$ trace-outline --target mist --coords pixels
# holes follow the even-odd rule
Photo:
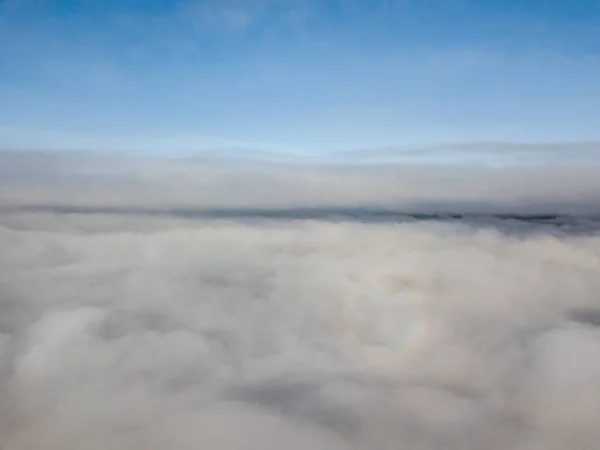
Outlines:
[[[519,450],[598,449],[600,441],[600,166],[592,164],[544,164],[495,169],[478,165],[324,165],[212,160],[173,160],[65,154],[0,154],[0,449],[5,450],[181,450],[207,448],[218,450],[302,449]]]

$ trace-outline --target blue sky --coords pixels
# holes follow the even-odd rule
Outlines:
[[[600,2],[596,0],[368,0],[180,0],[0,0],[0,146],[16,148],[82,148],[174,153],[237,147],[306,153],[408,145],[468,141],[600,141]]]

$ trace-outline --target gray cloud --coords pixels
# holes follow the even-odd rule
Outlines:
[[[2,177],[0,230],[0,446],[3,450],[88,449],[244,449],[415,449],[596,449],[600,443],[600,338],[598,292],[600,288],[600,240],[592,218],[582,215],[537,220],[489,215],[486,211],[516,206],[515,194],[529,199],[568,210],[586,193],[585,205],[595,205],[593,168],[490,172],[389,168],[309,167],[144,160],[68,159],[25,169],[20,161],[10,179]],[[406,205],[422,186],[441,205],[467,204],[473,187],[479,205],[473,217],[372,221],[359,218],[288,217],[281,211],[325,211],[404,200]],[[186,205],[202,210],[257,211],[268,206],[278,217],[223,216],[203,218],[172,213]],[[410,189],[395,190],[393,180]],[[523,225],[532,233],[517,233]]]
[[[345,164],[320,165],[304,163],[261,163],[250,160],[227,161],[221,158],[208,156],[197,161],[190,159],[173,159],[121,158],[105,155],[91,157],[54,153],[44,155],[0,152],[0,175],[4,181],[0,196],[0,206],[45,206],[52,205],[75,207],[138,208],[161,210],[177,208],[300,208],[357,207],[382,208],[411,213],[524,213],[532,214],[565,213],[595,213],[599,211],[600,163],[548,164],[499,169],[469,164],[446,166],[429,164],[407,165],[396,164],[364,166]]]

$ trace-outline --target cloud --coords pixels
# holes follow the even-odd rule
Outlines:
[[[385,161],[430,163],[437,161],[460,164],[471,163],[484,163],[497,166],[520,166],[532,164],[566,164],[587,162],[596,163],[600,154],[600,142],[550,143],[479,142],[440,145],[401,147],[386,147],[363,149],[335,154],[340,160],[347,159],[352,159],[364,162],[373,161],[377,162]]]
[[[34,131],[25,127],[0,125],[0,131],[2,138],[0,149],[23,150],[34,150],[90,151],[94,152],[107,151],[115,151],[144,154],[158,154],[167,152],[179,155],[206,153],[214,155],[221,153],[240,155],[244,152],[251,154],[260,152],[257,148],[263,149],[261,153],[279,153],[283,151],[289,154],[290,150],[274,143],[245,141],[194,133],[171,133],[167,134],[142,132],[129,134],[117,133],[110,135],[104,135],[100,133],[70,132],[46,129],[38,129]]]
[[[204,5],[193,4],[193,7],[186,8],[184,14],[187,20],[198,20],[202,26],[211,29],[224,29],[232,31],[237,31],[244,30],[252,24],[253,16],[247,11],[240,9],[216,8]]]
[[[292,11],[300,11],[295,1],[289,1],[277,2],[269,0],[239,1],[234,0],[230,1],[198,1],[193,0],[181,2],[179,14],[185,21],[197,21],[200,26],[212,30],[243,31],[254,24],[256,20],[266,15],[271,15],[282,19]],[[297,15],[293,18],[300,18]]]
[[[441,163],[391,164],[358,165],[347,162],[320,164],[299,161],[289,162],[276,154],[243,159],[226,159],[210,152],[200,159],[121,158],[109,155],[86,156],[73,152],[76,156],[58,153],[47,153],[38,161],[35,153],[0,153],[0,170],[8,183],[0,193],[0,206],[51,206],[135,209],[161,211],[179,209],[261,208],[267,209],[324,208],[374,208],[409,213],[457,213],[598,214],[600,183],[598,175],[599,165],[593,161],[566,164],[549,161],[538,164],[495,168],[480,164],[463,163],[450,165]]]
[[[591,173],[558,167],[476,173],[437,168],[302,166],[205,161],[201,163],[96,155],[4,153],[1,166],[3,205],[0,215],[0,446],[5,450],[85,449],[195,449],[208,443],[216,450],[279,448],[332,450],[408,448],[458,450],[598,448],[600,440],[597,424],[600,417],[600,329],[597,324],[600,259],[600,237],[592,216],[562,216],[557,223],[525,222],[532,232],[523,234],[518,219],[487,215],[481,203],[476,215],[480,220],[385,221],[270,218],[235,216],[201,220],[172,213],[184,203],[256,212],[259,205],[306,211],[306,204],[332,210],[336,204],[377,206],[376,198],[392,199],[403,186],[404,202],[438,178],[437,195],[457,186],[446,198],[456,205],[475,187],[480,202],[510,204],[518,190],[564,208],[575,203],[580,193],[593,188]],[[58,203],[88,208],[77,212],[56,209]],[[565,222],[582,225],[575,234]],[[26,210],[33,202],[48,209]]]

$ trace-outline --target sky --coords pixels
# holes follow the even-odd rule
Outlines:
[[[348,150],[472,141],[543,142],[600,141],[600,3],[593,0],[418,0],[103,0],[0,0],[0,147],[11,149],[72,149],[119,150],[141,153],[178,154],[210,149],[225,152],[239,148],[311,155]]]

